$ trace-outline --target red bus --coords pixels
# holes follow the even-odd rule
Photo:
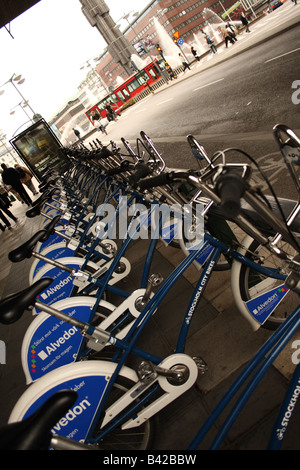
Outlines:
[[[113,92],[107,95],[99,102],[91,108],[85,113],[92,124],[94,124],[90,117],[91,111],[96,110],[100,113],[102,118],[106,118],[106,112],[105,105],[108,103],[112,105],[113,109],[118,110],[128,101],[142,91],[147,87],[146,82],[150,85],[154,83],[161,78],[162,74],[158,65],[152,62],[141,70],[135,73],[120,85],[115,88]]]

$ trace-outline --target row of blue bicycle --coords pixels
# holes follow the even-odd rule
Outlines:
[[[196,449],[227,405],[250,377],[250,382],[233,407],[210,448],[219,448],[239,413],[270,366],[299,327],[299,201],[279,198],[261,169],[251,156],[238,149],[219,151],[210,158],[201,144],[191,134],[186,138],[198,168],[185,170],[168,168],[149,136],[141,132],[134,148],[122,137],[123,150],[112,142],[107,147],[95,140],[90,150],[84,147],[64,149],[70,170],[61,175],[51,170],[44,174],[40,187],[41,195],[26,215],[41,218],[40,230],[29,240],[9,253],[10,262],[21,262],[26,258],[33,258],[27,288],[0,301],[0,323],[13,324],[28,309],[32,310],[33,319],[23,338],[21,360],[28,387],[14,407],[7,427],[0,434],[3,448],[24,449],[52,448],[61,449],[116,450],[150,449],[159,412],[195,385],[196,379],[207,371],[205,357],[191,357],[185,351],[193,316],[201,314],[200,301],[214,270],[231,270],[232,294],[238,309],[254,329],[267,328],[275,332],[250,362],[191,442],[189,450]],[[199,278],[182,319],[174,349],[167,357],[159,357],[153,352],[142,348],[140,338],[171,289],[192,264],[198,269]],[[276,125],[273,132],[291,181],[299,194],[300,139],[288,126]],[[162,243],[183,251],[182,260],[166,278],[151,269],[156,247]],[[132,266],[127,251],[141,238],[147,245],[142,275],[134,289],[123,289]],[[300,370],[297,366],[278,420],[282,420],[298,385]],[[279,432],[277,422],[268,448],[280,448],[287,426]],[[265,194],[253,182],[253,166],[267,183],[269,192]],[[242,163],[227,163],[227,157],[233,150]]]

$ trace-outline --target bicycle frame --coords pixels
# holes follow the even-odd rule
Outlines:
[[[221,429],[211,445],[211,449],[215,450],[219,448],[224,438],[260,381],[281,351],[299,328],[300,324],[300,307],[298,307],[274,333],[261,348],[250,362],[227,392],[201,428],[189,446],[188,450],[196,449],[200,444],[213,424],[237,393],[241,392],[240,397],[229,413]],[[293,378],[288,389],[276,422],[274,426],[269,445],[270,450],[279,449],[288,423],[284,420],[286,411],[289,410],[289,417],[291,413],[289,406],[296,389],[298,390],[296,396],[298,398],[300,374],[300,366],[298,365],[294,373]],[[256,367],[258,369],[242,392],[241,389]],[[294,408],[296,400],[292,403]]]
[[[112,360],[117,365],[109,383],[106,388],[105,394],[101,400],[101,404],[94,421],[96,423],[105,406],[105,401],[108,396],[121,368],[123,367],[129,354],[132,353],[144,360],[149,361],[156,366],[163,364],[164,360],[148,352],[136,347],[136,341],[163,299],[182,274],[191,264],[199,254],[199,250],[193,250],[189,256],[178,266],[166,280],[151,299],[140,315],[131,325],[129,330],[124,338],[120,340],[106,332],[107,335],[105,344],[113,344],[118,349]],[[222,251],[227,251],[227,246],[210,236],[206,234],[207,239],[201,248],[204,249],[207,243],[216,245],[205,266],[203,272],[195,289],[182,323],[182,327],[179,334],[174,356],[177,361],[179,356],[183,362],[187,357],[184,353],[186,340],[192,318],[206,286],[213,271],[214,264]],[[143,411],[143,415],[149,413],[148,419],[153,414],[176,398],[180,394],[187,390],[177,387],[170,393],[165,393],[165,401],[161,400],[156,406],[149,406],[149,412],[146,406]],[[251,260],[240,255],[232,250],[231,255],[236,257],[240,262],[244,261],[248,265],[259,269],[265,274],[275,273],[257,265]],[[139,397],[139,407],[142,407],[144,403],[156,394],[159,388],[156,382],[160,379],[158,374],[151,390],[147,390],[145,399]],[[100,441],[108,432],[111,426],[98,436]],[[93,349],[95,343],[90,344],[87,340],[87,346]],[[190,359],[194,365],[189,364],[190,367],[196,367],[194,361]],[[134,414],[136,414],[136,405],[134,404]],[[69,323],[72,323],[72,319],[68,319]],[[93,433],[93,426],[89,435]],[[114,317],[114,311],[110,314]],[[122,409],[122,403],[118,406]],[[276,273],[276,276],[283,277]],[[126,418],[129,416],[127,411]],[[195,378],[195,369],[193,376]],[[55,304],[51,307],[55,308]]]
[[[286,282],[286,276],[279,273],[276,269],[266,268],[248,258],[236,250],[230,249],[223,243],[205,232],[203,244],[196,249],[195,247],[165,281],[130,326],[124,337],[120,339],[107,331],[89,324],[84,326],[83,332],[87,340],[87,345],[99,352],[108,345],[112,345],[117,349],[111,361],[112,367],[106,366],[110,380],[99,388],[98,405],[85,438],[87,442],[97,443],[122,422],[123,429],[134,427],[155,414],[194,384],[197,377],[197,362],[184,354],[186,340],[192,319],[221,252],[227,254],[233,259],[266,276]],[[201,251],[206,249],[208,245],[213,247],[206,262],[183,319],[174,354],[164,359],[137,347],[136,342],[164,298],[186,269],[194,262]],[[213,443],[212,448],[218,448],[242,408],[266,371],[294,333],[300,326],[300,307],[298,307],[272,336],[256,355],[213,414],[199,432],[191,444],[190,449],[197,448],[203,437],[239,387],[250,375],[268,352],[271,351],[241,397],[236,406]],[[107,400],[118,377],[126,365],[127,358],[131,353],[152,364],[142,370],[146,377],[135,380],[135,384],[115,403],[105,410]],[[264,208],[264,214],[269,216],[275,227],[281,232],[291,245],[295,247],[295,242],[286,227],[277,220],[248,193],[247,198],[257,209]],[[276,430],[284,415],[298,383],[300,368],[298,366],[278,421],[275,426]],[[175,379],[173,368],[179,364],[190,372],[189,378],[175,385],[167,381],[165,377]],[[238,216],[239,225],[255,236],[261,242],[267,244],[268,240],[244,219]],[[75,319],[66,318],[51,308],[47,308],[50,314],[71,324],[77,323]],[[104,415],[101,430],[95,438],[94,433],[99,420]],[[272,437],[270,446],[277,446],[282,432],[278,435]],[[207,189],[208,195],[218,203],[219,199]],[[270,251],[274,250],[278,255],[280,251],[269,243]],[[107,279],[112,275],[112,267],[107,273]],[[124,242],[124,248],[130,243],[129,239]],[[104,283],[100,290],[101,296],[105,288]],[[156,398],[159,391],[163,394]],[[38,301],[37,306],[44,307]]]

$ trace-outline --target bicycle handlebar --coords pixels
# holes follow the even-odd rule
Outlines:
[[[109,176],[112,176],[123,173],[129,170],[130,168],[130,162],[127,160],[123,160],[120,164],[120,166],[115,168],[113,168],[106,170],[106,174]]]
[[[139,182],[139,186],[138,184],[140,190],[150,189],[150,188],[158,186],[162,186],[169,183],[173,180],[174,172],[169,172],[171,173],[162,173],[156,176],[149,178],[143,180]]]
[[[138,162],[135,166],[135,171],[129,176],[128,180],[131,185],[134,186],[138,183],[139,180],[147,176],[151,173],[151,169],[146,164],[142,162]]]
[[[225,174],[218,177],[216,184],[216,192],[219,196],[221,200],[221,209],[225,216],[229,218],[233,218],[238,216],[241,211],[241,198],[245,190],[246,184],[243,178],[236,174],[233,173],[229,174]]]

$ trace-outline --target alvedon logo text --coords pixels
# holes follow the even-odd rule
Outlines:
[[[61,337],[56,341],[55,342],[51,342],[50,345],[46,346],[45,350],[39,351],[38,355],[40,359],[44,360],[54,352],[58,349],[67,341],[78,331],[75,326],[67,330],[65,330]]]
[[[91,404],[87,399],[84,399],[77,405],[68,411],[64,417],[60,419],[60,421],[53,427],[53,431],[56,432],[60,431],[62,428],[66,426],[80,415],[88,408],[92,405]]]
[[[71,276],[66,277],[68,278],[62,280],[55,286],[48,289],[47,290],[47,291],[42,293],[41,296],[43,300],[47,299],[50,295],[52,295],[58,291],[67,284],[72,281],[72,280]]]

